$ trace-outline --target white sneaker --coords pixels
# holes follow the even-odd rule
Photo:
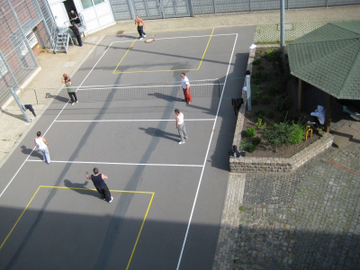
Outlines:
[[[146,37],[146,33],[145,35],[142,37]]]
[[[143,40],[143,37],[142,37],[138,40]]]
[[[180,141],[179,144],[185,144],[185,142],[184,141]]]
[[[75,102],[72,102],[71,105],[74,106]]]
[[[111,203],[113,201],[113,197],[111,197],[110,201],[107,203]]]
[[[77,100],[76,103],[79,103]]]

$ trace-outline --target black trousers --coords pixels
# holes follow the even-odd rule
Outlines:
[[[106,200],[108,203],[111,199],[111,194],[106,184],[101,188],[99,190],[97,187],[97,190],[101,196],[101,198]]]
[[[143,31],[143,26],[138,26],[137,29],[140,36],[141,37],[142,37],[147,34]]]
[[[72,103],[76,102],[77,100],[76,92],[68,92],[68,94],[70,98]]]

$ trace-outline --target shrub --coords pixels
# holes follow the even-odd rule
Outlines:
[[[253,79],[258,79],[261,81],[259,82],[264,82],[268,80],[270,75],[270,73],[268,71],[264,70],[260,70],[256,72],[252,75]]]
[[[258,57],[253,60],[253,65],[260,65],[261,63],[261,58]]]
[[[251,101],[252,105],[257,105],[258,103],[258,101],[256,97],[252,96]]]
[[[261,103],[265,105],[270,103],[271,101],[269,97],[270,96],[264,95],[261,99]]]
[[[270,85],[269,88],[269,94],[274,95],[280,94],[281,93],[281,89],[279,85],[276,83],[274,83]]]
[[[261,86],[259,85],[254,85],[251,90],[252,90],[253,96],[255,96],[257,98],[261,96],[262,94],[263,96],[263,91]]]
[[[252,83],[257,85],[261,83],[261,82],[260,78],[252,78]]]
[[[277,95],[275,98],[275,110],[280,111],[285,111],[290,109],[290,100],[287,96]]]
[[[261,137],[254,137],[252,140],[252,144],[256,146],[257,145],[259,145],[261,141]]]
[[[257,110],[255,113],[256,116],[260,118],[263,118],[265,114],[265,111],[260,109],[261,110]]]
[[[268,142],[276,146],[281,145],[297,144],[301,143],[305,134],[305,131],[303,127],[299,125],[293,123],[287,122],[282,122],[278,124],[274,123],[270,128],[266,129],[264,133],[265,133],[266,139]]]
[[[251,153],[255,151],[256,150],[256,146],[252,144],[250,144],[247,149],[249,153],[250,152]]]
[[[274,119],[275,116],[273,111],[270,111],[268,114],[268,118],[273,119]]]
[[[268,61],[272,62],[277,60],[280,50],[274,50],[270,49],[272,50],[268,50],[266,53],[265,57]]]
[[[249,137],[254,137],[256,133],[255,129],[253,128],[248,128],[246,131],[246,135]]]
[[[303,140],[305,133],[305,132],[304,128],[299,125],[295,124],[293,124],[290,128],[290,132],[288,138],[290,144],[300,144]]]
[[[263,123],[263,118],[262,117],[258,118],[258,119],[255,125],[258,129],[262,130],[262,129],[266,128],[266,123]]]

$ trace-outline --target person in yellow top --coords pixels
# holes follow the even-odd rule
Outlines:
[[[145,22],[138,16],[136,16],[135,23],[136,26],[137,24],[137,29],[140,37],[139,38],[141,41],[145,36],[146,38],[146,33],[144,32],[145,26]]]

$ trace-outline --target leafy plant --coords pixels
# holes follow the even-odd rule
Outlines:
[[[297,124],[293,124],[290,128],[290,132],[288,138],[290,144],[299,144],[302,142],[305,135],[305,129],[301,126]]]
[[[265,114],[265,111],[260,109],[261,110],[257,110],[255,113],[256,116],[260,118],[263,118]]]
[[[290,101],[289,97],[280,95],[277,95],[275,98],[275,110],[280,111],[284,111],[289,110],[291,106],[290,105]]]
[[[265,95],[261,97],[261,103],[265,105],[270,103],[271,101],[269,96],[267,95]]]
[[[261,63],[261,58],[258,57],[253,60],[253,65],[260,65]]]
[[[269,88],[269,94],[274,95],[280,94],[281,93],[281,89],[279,85],[276,83],[274,83],[270,85]]]
[[[262,137],[254,137],[252,140],[252,144],[256,146],[257,145],[259,145],[262,139],[260,138]]]
[[[265,57],[268,61],[272,62],[277,60],[279,52],[281,51],[279,50],[275,50],[271,49],[267,51]]]
[[[249,137],[254,137],[256,133],[255,128],[248,128],[246,131],[246,135]]]
[[[261,117],[259,118],[258,118],[257,122],[255,124],[256,127],[261,130],[265,128],[266,128],[266,123],[263,123],[263,119]]]
[[[273,111],[270,111],[268,114],[268,118],[273,119],[274,119],[275,115]]]
[[[250,144],[247,149],[247,151],[251,153],[255,151],[256,150],[256,146],[252,144]]]
[[[268,71],[264,70],[260,70],[256,72],[252,75],[253,80],[254,79],[258,79],[261,81],[259,82],[264,82],[268,80],[270,75],[270,73]]]
[[[257,105],[258,104],[258,100],[254,95],[253,97],[252,95],[251,100],[252,105]]]

